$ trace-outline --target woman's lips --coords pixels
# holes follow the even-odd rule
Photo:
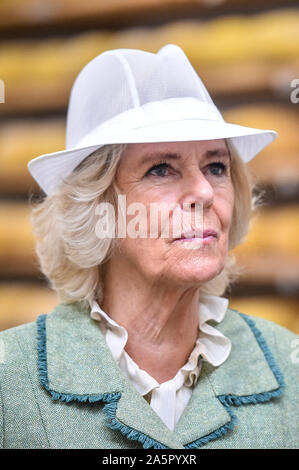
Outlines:
[[[208,244],[212,242],[217,238],[217,234],[214,230],[210,229],[206,229],[208,230],[204,230],[204,232],[198,231],[184,232],[182,237],[172,240],[175,242],[185,242],[200,241],[204,244]]]
[[[200,242],[204,245],[210,244],[211,243],[216,240],[216,237],[210,236],[202,238],[197,237],[189,238],[183,238],[174,240],[174,242],[178,243],[195,242]]]

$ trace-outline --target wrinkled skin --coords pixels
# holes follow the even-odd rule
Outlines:
[[[185,361],[191,351],[197,336],[198,314],[198,289],[200,285],[214,278],[223,270],[228,252],[229,232],[232,219],[234,203],[234,190],[231,178],[230,163],[230,156],[224,139],[206,141],[129,144],[122,157],[116,175],[116,182],[121,194],[125,194],[127,205],[138,202],[144,204],[149,210],[149,204],[153,202],[177,205],[182,208],[184,203],[193,205],[200,203],[203,211],[203,229],[214,229],[217,235],[211,242],[196,249],[186,249],[186,242],[174,241],[173,237],[162,237],[160,231],[157,238],[126,238],[120,240],[119,249],[115,250],[104,271],[105,294],[103,308],[117,321],[128,329],[130,336],[125,350],[137,361],[139,365],[161,381],[171,377]],[[160,361],[158,366],[154,362],[155,354],[161,358],[162,353],[174,355],[173,371],[168,368]],[[154,152],[180,154],[180,159],[155,157],[146,163],[142,163],[144,156]],[[220,155],[212,155],[211,150],[221,151]],[[167,163],[152,168],[162,161]],[[127,216],[127,222],[135,216]],[[149,353],[153,359],[149,360]]]

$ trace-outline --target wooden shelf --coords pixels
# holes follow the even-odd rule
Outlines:
[[[248,14],[263,9],[292,7],[297,5],[296,0],[252,0],[248,6],[248,0],[224,0],[220,1],[208,0],[116,0],[107,1],[89,0],[85,3],[80,0],[2,0],[0,7],[0,31],[8,32],[17,28],[26,31],[41,28],[54,31],[66,29],[71,25],[79,27],[80,25],[86,27],[95,25],[99,26],[122,27],[134,24],[153,24],[177,18],[187,17],[210,18],[219,15],[235,13],[239,14],[244,13]]]
[[[0,207],[0,277],[12,278],[14,276],[39,276],[39,271],[38,262],[35,254],[34,245],[34,240],[29,220],[30,212],[28,203],[13,202],[1,202]]]
[[[0,113],[29,112],[40,110],[59,110],[66,109],[72,84],[80,70],[92,59],[105,50],[117,48],[139,48],[154,53],[167,43],[175,43],[181,46],[212,95],[224,96],[245,93],[250,94],[271,92],[275,96],[284,96],[286,101],[290,103],[290,81],[299,74],[299,38],[298,34],[299,10],[272,11],[248,17],[244,16],[230,16],[217,18],[204,23],[194,20],[188,20],[169,22],[156,28],[136,27],[120,31],[88,31],[65,38],[52,37],[37,41],[2,41],[1,46],[0,67],[1,75],[6,87],[6,102],[0,106]]]
[[[214,99],[219,101],[223,100],[229,104],[234,101],[239,103],[245,100],[251,102],[262,99],[268,95],[271,100],[279,100],[288,104],[290,92],[290,82],[293,77],[299,76],[299,59],[287,64],[258,64],[253,62],[245,64],[229,64],[225,66],[202,66],[194,64],[195,68]],[[66,113],[70,92],[79,68],[71,74],[66,73],[63,78],[55,77],[51,80],[42,80],[37,76],[33,75],[31,80],[15,81],[6,80],[6,102],[0,107],[0,117],[8,117],[13,114],[24,113],[31,114],[39,112],[49,113],[54,112]],[[276,81],[272,77],[278,77]]]
[[[229,302],[229,307],[235,309],[236,309],[242,313],[259,317],[272,321],[298,334],[299,334],[299,298],[295,299],[281,298],[277,296],[253,296],[251,297],[232,297]]]
[[[269,186],[269,201],[271,195],[276,201],[290,202],[299,198],[299,135],[298,131],[299,113],[296,107],[277,105],[259,104],[239,106],[227,109],[223,113],[224,118],[229,122],[235,123],[246,126],[264,129],[275,129],[278,133],[278,138],[249,163],[249,167],[257,182]],[[32,191],[36,192],[38,188],[28,171],[27,166],[28,161],[40,155],[61,150],[65,148],[65,118],[35,119],[27,119],[12,119],[3,123],[0,129],[0,160],[1,164],[0,181],[0,197],[6,196],[27,195]]]
[[[35,320],[38,315],[51,311],[58,303],[56,295],[47,287],[43,276],[39,270],[29,219],[29,205],[25,199],[30,192],[39,190],[27,170],[27,161],[39,155],[64,149],[65,140],[65,119],[70,91],[76,76],[86,63],[105,50],[122,47],[137,48],[154,52],[167,43],[174,43],[181,46],[215,100],[226,105],[223,114],[227,121],[251,127],[278,130],[278,138],[248,165],[257,179],[273,192],[272,207],[267,209],[263,227],[252,233],[252,238],[238,249],[238,261],[244,268],[244,272],[233,289],[230,306],[242,312],[267,318],[299,333],[299,256],[298,233],[299,193],[299,159],[298,108],[290,104],[290,81],[299,75],[299,12],[296,0],[221,0],[111,0],[107,2],[96,0],[1,0],[0,5],[0,78],[6,83],[5,103],[0,105],[1,130],[0,135],[0,280],[0,330]],[[288,219],[274,214],[280,204],[290,211]],[[279,242],[270,238],[281,229],[286,233]],[[272,104],[264,105],[267,97]]]
[[[31,191],[36,192],[38,187],[28,171],[27,166],[28,161],[42,154],[58,151],[65,147],[65,125],[64,120],[53,118],[54,119],[17,120],[5,123],[1,126],[0,133],[0,160],[1,164],[0,181],[0,195],[12,196],[21,195],[27,196]]]
[[[288,283],[293,284],[298,284],[299,276],[299,240],[298,236],[299,226],[299,202],[296,204],[288,205],[281,207],[261,208],[256,212],[251,220],[249,234],[242,244],[237,246],[233,251],[237,259],[237,263],[244,271],[239,280],[248,284],[254,283],[279,285]]]
[[[0,283],[0,331],[25,323],[35,321],[38,316],[44,313],[48,313],[52,311],[58,303],[58,301],[55,293],[45,286],[38,285],[37,283],[19,282],[6,282],[4,283]]]

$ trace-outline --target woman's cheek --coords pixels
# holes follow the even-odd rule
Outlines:
[[[233,188],[230,188],[230,190],[223,193],[224,194],[219,194],[216,201],[215,202],[216,212],[218,213],[218,217],[221,223],[222,228],[225,229],[229,229],[232,220],[234,205],[234,193]]]

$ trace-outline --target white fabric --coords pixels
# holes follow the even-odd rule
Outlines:
[[[160,384],[145,371],[140,368],[124,350],[128,339],[128,332],[124,327],[118,324],[104,312],[95,300],[91,305],[91,318],[98,321],[101,330],[114,359],[119,366],[122,372],[130,381],[142,396],[152,392],[150,405],[169,429],[173,430],[180,418],[192,394],[192,388],[198,380],[203,360],[209,362],[215,367],[221,365],[229,356],[231,349],[231,341],[215,328],[206,323],[210,320],[214,320],[218,323],[222,321],[225,315],[229,301],[225,298],[206,294],[201,296],[201,301],[199,305],[199,334],[195,346],[186,363],[171,380]]]
[[[264,130],[227,123],[214,103],[205,86],[181,48],[174,44],[167,44],[156,53],[135,49],[116,49],[103,52],[86,64],[75,79],[70,96],[67,114],[66,131],[66,150],[42,155],[31,160],[28,165],[29,171],[47,195],[52,194],[65,177],[71,173],[77,165],[95,150],[106,144],[121,143],[188,141],[196,141],[226,138],[229,144],[235,147],[244,162],[249,161],[278,136],[274,130]]]

